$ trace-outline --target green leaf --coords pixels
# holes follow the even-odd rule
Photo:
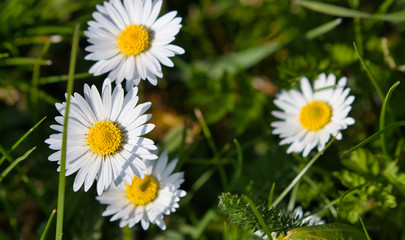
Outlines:
[[[53,61],[49,60],[45,60],[34,58],[27,58],[19,57],[15,57],[13,58],[9,58],[1,59],[0,62],[0,66],[4,66],[4,65],[8,66],[23,65],[32,65],[36,64],[41,65],[51,65]]]
[[[300,1],[296,1],[297,4],[314,11],[322,13],[329,15],[341,17],[353,17],[351,18],[359,17],[368,18],[372,17],[372,15],[368,13],[363,12],[351,9],[333,5],[325,3],[310,1],[302,1],[298,0]]]
[[[18,158],[9,165],[0,175],[0,183],[14,167],[18,165],[17,164],[26,159],[31,153],[33,151],[37,148],[35,147],[33,147],[33,148],[29,150],[24,154],[20,157]],[[3,153],[4,155],[4,152]]]
[[[319,26],[305,33],[304,38],[304,39],[309,40],[313,39],[319,36],[323,35],[328,32],[332,30],[342,23],[342,19],[340,18],[334,20]]]
[[[365,234],[357,229],[349,225],[338,223],[331,223],[327,224],[315,226],[309,226],[296,228],[288,232],[286,240],[300,240],[304,239],[309,240],[351,240],[349,239],[356,240],[368,240]]]
[[[399,11],[401,12],[387,13],[389,14],[378,15],[374,15],[373,18],[376,19],[386,21],[394,22],[398,22],[405,21],[405,11]]]
[[[226,72],[232,74],[236,73],[238,69],[242,68],[244,69],[253,66],[259,62],[266,57],[270,55],[280,49],[281,45],[278,43],[269,43],[264,45],[237,52],[224,56],[222,56],[214,60],[206,61],[199,61],[195,63],[196,67],[206,71],[210,73],[214,77],[218,78]]]
[[[378,162],[370,151],[366,150],[367,149],[360,148],[350,154],[350,156],[351,157],[342,159],[342,163],[348,168],[362,175],[376,176],[378,175],[380,170]]]

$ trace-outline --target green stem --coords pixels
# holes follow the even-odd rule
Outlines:
[[[397,121],[399,122],[395,122],[382,129],[378,131],[355,146],[344,152],[340,157],[341,158],[345,157],[347,155],[357,149],[363,146],[372,141],[376,138],[381,134],[391,128],[403,126],[405,126],[405,121]]]
[[[4,177],[6,177],[9,172],[15,167],[17,166],[17,164],[26,159],[31,153],[33,151],[37,148],[35,147],[33,147],[33,148],[29,150],[23,155],[15,160],[13,160],[11,164],[0,174],[0,182],[2,181]],[[0,150],[3,155],[7,154],[4,148],[0,146]]]
[[[392,94],[395,89],[400,83],[398,80],[396,83],[392,85],[384,99],[383,104],[381,110],[379,126],[379,130],[380,130],[384,129],[385,125],[385,119],[387,106]],[[382,152],[385,156],[386,155],[388,154],[386,140],[386,136],[384,131],[380,136],[381,142]]]
[[[297,183],[308,170],[316,161],[326,150],[334,141],[336,139],[332,138],[332,140],[327,144],[323,150],[315,155],[301,171],[293,180],[290,184],[280,195],[277,199],[273,202],[272,207],[276,207],[281,201],[288,193]]]
[[[57,210],[53,209],[49,218],[46,226],[41,236],[40,240],[45,240],[45,238],[50,226],[56,212],[56,211]]]
[[[382,91],[378,85],[374,77],[364,61],[361,55],[360,54],[355,42],[353,42],[353,44],[355,51],[358,56],[360,61],[366,72],[368,76],[375,88],[381,99],[381,100],[384,99],[384,96]]]
[[[80,24],[76,22],[72,43],[72,47],[70,60],[69,71],[69,76],[67,84],[67,92],[66,105],[64,115],[63,133],[61,154],[60,169],[59,177],[58,194],[57,217],[56,228],[56,232],[55,239],[62,239],[63,229],[64,203],[65,197],[65,191],[66,181],[65,176],[66,166],[66,162],[67,132],[68,118],[70,106],[70,100],[72,93],[73,89],[74,77],[76,63],[76,59],[78,47],[79,37]]]

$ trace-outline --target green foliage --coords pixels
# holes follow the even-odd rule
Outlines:
[[[342,163],[348,169],[345,169],[340,172],[335,172],[335,175],[340,179],[341,183],[349,189],[342,197],[340,206],[341,216],[354,223],[358,221],[360,216],[366,212],[373,210],[378,207],[385,208],[394,208],[398,205],[394,193],[394,187],[398,186],[400,191],[403,191],[404,187],[404,174],[397,174],[397,167],[395,162],[387,158],[375,157],[368,149],[361,148],[351,153],[349,157],[342,159]],[[385,173],[390,172],[388,178]]]
[[[230,221],[242,228],[253,231],[262,230],[260,231],[265,232],[259,221],[255,215],[244,195],[238,196],[237,194],[233,195],[229,193],[223,193],[219,198],[219,205],[224,211]],[[279,234],[286,234],[290,230],[294,228],[307,225],[303,223],[302,218],[295,217],[291,211],[286,211],[279,208],[267,208],[266,202],[255,197],[251,196],[250,197],[256,206],[263,219],[266,226],[270,232],[275,232]]]
[[[405,2],[389,0],[380,1],[362,0],[291,1],[269,0],[164,0],[162,14],[175,9],[182,18],[182,28],[173,43],[184,48],[187,53],[173,58],[175,68],[162,67],[164,77],[153,87],[142,81],[140,87],[141,99],[151,101],[156,110],[151,119],[159,133],[151,137],[160,148],[169,150],[171,157],[179,157],[178,170],[185,172],[185,181],[182,186],[188,193],[175,213],[165,217],[167,231],[161,231],[153,225],[146,232],[137,225],[123,233],[117,223],[101,216],[106,207],[97,204],[95,190],[72,192],[72,183],[76,175],[67,176],[64,239],[118,239],[124,236],[138,239],[209,240],[257,239],[251,231],[258,230],[288,234],[291,239],[313,234],[330,239],[332,234],[323,232],[323,227],[298,228],[303,222],[284,209],[300,205],[307,211],[315,213],[327,222],[350,222],[360,229],[360,217],[372,239],[405,239],[405,158],[404,141],[405,111],[402,105],[405,88],[400,83],[384,109],[385,127],[381,132],[380,114],[384,97],[393,84],[403,79],[405,57],[404,18]],[[53,104],[64,101],[73,29],[75,22],[82,23],[74,91],[82,93],[84,83],[95,84],[99,88],[106,75],[95,77],[88,73],[92,62],[84,60],[88,44],[82,32],[100,0],[0,0],[0,7],[0,160],[0,239],[39,239],[48,225],[47,239],[53,239],[56,217],[47,225],[51,210],[56,208],[58,178],[55,164],[46,160],[52,151],[42,142],[54,131],[49,128],[57,112]],[[308,161],[295,154],[286,155],[286,146],[279,146],[279,138],[271,134],[270,123],[275,120],[270,111],[277,109],[272,101],[279,90],[299,87],[299,79],[304,76],[312,81],[322,72],[335,74],[338,78],[346,76],[352,94],[356,97],[349,115],[356,120],[356,124],[343,131],[343,139],[335,142],[308,170],[280,200],[277,208],[268,208],[287,188]],[[325,225],[333,233],[358,231],[343,225]],[[178,120],[162,129],[161,123],[171,123],[172,112]],[[205,120],[204,128],[196,114],[197,108]],[[354,41],[359,54],[352,45]],[[47,115],[47,120],[38,120]],[[221,200],[218,208],[218,194]]]
[[[336,223],[326,224],[318,226],[308,226],[304,227],[296,228],[288,232],[286,240],[297,240],[301,239],[314,240],[350,240],[348,239],[357,240],[366,240],[367,238],[365,234],[357,229],[348,225],[344,224]]]

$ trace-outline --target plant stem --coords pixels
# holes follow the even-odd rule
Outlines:
[[[59,178],[58,193],[57,217],[56,228],[56,232],[55,239],[62,239],[63,229],[64,204],[65,196],[65,191],[66,181],[65,177],[66,165],[67,131],[68,119],[70,104],[70,99],[72,94],[73,88],[76,59],[78,47],[79,37],[80,24],[76,23],[72,41],[72,46],[70,62],[69,69],[69,76],[67,84],[67,94],[66,105],[64,115],[63,133],[62,142],[61,157]]]

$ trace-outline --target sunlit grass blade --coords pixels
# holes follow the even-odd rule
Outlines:
[[[393,22],[401,22],[405,21],[405,11],[401,11],[397,12],[390,13],[379,15],[374,15],[373,18],[380,20],[388,21]]]
[[[261,226],[263,230],[266,234],[269,239],[271,238],[271,233],[268,228],[257,208],[256,206],[250,198],[246,196],[244,196],[244,199],[248,202],[249,206],[253,212]]]
[[[61,75],[57,76],[43,77],[39,79],[39,84],[48,84],[52,83],[63,82],[67,81],[69,76],[67,75]],[[92,76],[91,74],[86,72],[87,73],[79,73],[74,75],[74,79],[83,79]]]
[[[371,240],[371,239],[363,222],[361,217],[359,218],[364,231],[364,233],[366,236],[367,240]]]
[[[31,153],[33,151],[37,148],[35,147],[33,147],[33,148],[29,150],[24,154],[18,158],[13,161],[0,175],[0,183],[14,167],[18,165],[17,164],[26,159]],[[1,146],[0,150],[2,153],[3,154],[7,154],[4,150],[3,146],[2,148]]]
[[[382,101],[383,98],[384,100],[384,96],[382,91],[380,87],[377,83],[375,79],[367,65],[360,54],[355,43],[353,41],[353,45],[356,53],[369,78],[374,86]]]
[[[269,209],[272,207],[273,200],[275,187],[275,183],[273,182],[271,189],[270,188],[269,194],[267,206]]]
[[[396,83],[392,85],[384,99],[381,110],[380,117],[379,126],[379,130],[381,130],[385,127],[385,123],[387,106],[392,94],[395,89],[400,83],[398,80]],[[388,154],[387,149],[387,145],[385,133],[384,131],[380,136],[381,140],[382,153],[385,155],[387,155]]]
[[[216,211],[213,209],[209,209],[211,210],[208,210],[199,222],[197,228],[195,232],[193,232],[193,239],[201,239],[203,233],[206,228],[208,227],[209,223],[213,221],[217,216]]]
[[[236,149],[237,161],[234,165],[234,173],[228,190],[231,191],[233,190],[235,186],[238,182],[242,172],[243,162],[243,156],[242,149],[237,139],[234,139],[234,141]]]
[[[318,37],[319,36],[323,35],[328,32],[334,29],[341,24],[342,20],[341,18],[338,18],[336,19],[321,25],[305,33],[304,38],[304,39],[309,40],[311,40]]]
[[[281,201],[288,193],[297,183],[308,170],[316,161],[329,147],[333,142],[334,142],[335,138],[332,138],[322,151],[318,152],[306,165],[300,172],[293,180],[289,185],[278,197],[272,204],[272,207],[276,207]]]
[[[341,158],[345,157],[345,156],[359,148],[363,146],[377,138],[380,134],[388,130],[389,129],[402,126],[405,126],[405,121],[398,121],[387,126],[381,130],[378,131],[372,135],[356,145],[343,153],[340,157]]]
[[[31,118],[32,122],[37,121],[40,112],[38,107],[39,91],[39,85],[40,69],[41,65],[37,63],[33,66],[31,85],[30,90]],[[45,43],[40,52],[37,58],[38,62],[42,60],[44,56],[48,51],[51,44],[51,43],[48,39]]]
[[[50,60],[46,60],[34,58],[27,58],[19,57],[15,57],[13,58],[8,58],[0,59],[0,66],[9,66],[28,65],[32,65],[36,64],[41,65],[51,65],[52,63],[52,61]]]
[[[15,150],[19,145],[22,141],[24,141],[38,126],[47,118],[46,116],[44,117],[39,121],[30,129],[21,137],[14,143],[10,150],[11,151]]]
[[[214,155],[214,159],[216,160],[216,164],[219,170],[219,172],[221,180],[222,185],[225,187],[229,184],[227,184],[227,179],[225,171],[223,166],[224,165],[219,162],[220,160],[219,152],[216,146],[211,133],[201,111],[197,108],[195,108],[194,111],[196,117],[200,125],[204,135],[208,142],[208,144],[212,151]]]
[[[312,1],[308,1],[297,0],[295,3],[311,10],[329,15],[341,17],[353,17],[351,18],[357,17],[370,18],[372,15],[368,13],[363,12],[351,9],[333,5],[325,3]]]
[[[56,209],[53,209],[47,223],[43,232],[41,236],[40,240],[45,240],[46,235],[48,231],[53,219],[56,212]]]
[[[204,135],[208,142],[208,144],[214,154],[214,155],[218,155],[218,150],[216,146],[211,133],[206,122],[200,109],[196,108],[194,111],[196,117],[200,125]]]
[[[58,189],[58,196],[57,213],[56,232],[55,239],[62,239],[63,229],[64,204],[65,196],[66,176],[65,175],[66,168],[67,136],[67,132],[68,120],[70,105],[70,99],[72,94],[74,81],[74,77],[76,64],[76,58],[78,49],[80,26],[79,22],[75,26],[72,42],[72,47],[70,59],[69,70],[69,77],[67,83],[67,89],[66,94],[67,94],[65,111],[64,114],[64,120],[63,129],[62,144],[60,166],[59,180]]]

